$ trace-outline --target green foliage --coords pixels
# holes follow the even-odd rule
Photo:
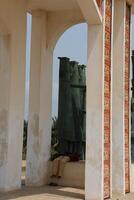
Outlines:
[[[55,159],[59,154],[57,150],[58,142],[58,121],[57,117],[53,117],[55,118],[52,118],[53,123],[52,124],[52,129],[51,144],[51,160]],[[26,158],[27,146],[27,142],[28,126],[28,122],[24,120],[24,124],[23,135],[23,160],[27,159]]]
[[[26,158],[27,146],[27,134],[28,126],[28,122],[24,120],[24,124],[23,135],[23,160],[27,159]]]
[[[59,154],[57,149],[58,143],[58,119],[59,118],[55,117],[53,118],[52,119],[53,123],[52,126],[52,130],[51,145],[51,160],[54,160]]]

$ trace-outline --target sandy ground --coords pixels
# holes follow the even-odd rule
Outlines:
[[[0,200],[84,200],[84,190],[76,189],[72,188],[54,187],[44,186],[46,187],[34,188],[30,188],[23,187],[22,190],[13,192],[5,193],[0,193]],[[118,197],[115,195],[112,200],[134,200],[134,194],[129,194],[124,197]]]
[[[17,191],[5,193],[1,193],[0,191],[0,200],[84,200],[84,190],[71,188],[67,187],[54,187],[46,186],[44,187],[35,188],[29,187],[22,187],[22,189]],[[111,199],[113,200],[134,200],[134,194],[129,194],[124,197],[120,197],[116,195]],[[23,170],[22,171],[22,179],[25,183],[25,171],[26,163],[27,162],[23,161],[22,166]]]
[[[113,196],[112,200],[134,200],[134,193],[130,193],[132,194],[128,194],[124,196],[120,196],[114,195]]]
[[[84,191],[82,190],[70,188],[54,187],[44,186],[46,187],[34,188],[27,188],[25,187],[21,189],[23,190],[13,192],[5,193],[0,193],[0,200],[64,200],[80,200],[84,199]]]

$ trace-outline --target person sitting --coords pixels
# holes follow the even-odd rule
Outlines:
[[[67,162],[78,162],[79,160],[79,154],[78,156],[75,152],[74,154],[67,153],[66,155],[62,155],[53,160],[52,167],[52,176],[50,177],[55,178],[60,178],[62,177],[65,165]]]

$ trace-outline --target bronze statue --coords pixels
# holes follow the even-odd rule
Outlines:
[[[58,121],[58,139],[59,143],[58,148],[59,153],[62,155],[70,154],[70,153],[79,155],[81,159],[84,159],[85,151],[85,132],[86,104],[85,100],[86,92],[86,79],[85,66],[83,65],[78,65],[78,63],[74,61],[70,61],[70,59],[68,58],[62,57],[64,58],[59,58],[60,60],[59,82],[59,100]]]

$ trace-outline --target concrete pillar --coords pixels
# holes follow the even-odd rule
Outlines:
[[[88,200],[101,200],[103,199],[104,185],[104,181],[103,177],[104,173],[104,135],[103,108],[103,98],[104,94],[103,89],[103,83],[104,77],[103,73],[104,69],[104,64],[103,60],[104,56],[104,50],[103,29],[103,25],[93,25],[89,26],[89,34],[88,38],[89,42],[88,61],[87,74],[87,91],[86,108],[87,112],[86,129],[86,161],[85,184],[85,199]]]
[[[113,97],[112,104],[112,140],[113,146],[112,144],[113,153],[112,151],[113,156],[112,161],[112,174],[113,174],[112,178],[113,192],[124,194],[125,192],[125,182],[124,153],[124,94],[124,66],[125,68],[124,57],[125,53],[123,48],[125,43],[125,8],[126,6],[125,1],[120,0],[116,0],[114,4],[114,26],[113,47],[113,82],[112,99]]]
[[[10,36],[8,35],[3,35],[5,36],[0,36],[0,89],[1,93],[0,104],[0,188],[4,190],[6,183],[5,176],[2,175],[5,173],[8,153],[8,120],[9,108],[9,104],[10,80],[11,73],[10,58]]]
[[[26,42],[25,44],[26,38],[26,13],[23,9],[24,4],[21,11],[19,11],[15,14],[10,10],[11,17],[10,15],[10,23],[12,20],[12,29],[9,35],[0,35],[0,191],[6,191],[13,190],[17,189],[21,187],[21,173],[22,153],[23,133],[24,111],[24,105],[25,83],[25,58]],[[15,30],[13,27],[16,26]]]
[[[34,11],[32,14],[32,36],[31,57],[30,92],[29,124],[28,128],[27,161],[27,168],[26,181],[27,185],[38,186],[42,185],[47,183],[47,163],[50,156],[51,132],[51,118],[52,96],[52,54],[47,47],[47,20],[46,13],[41,11]]]
[[[125,117],[125,98],[126,94],[125,83],[125,60],[126,52],[125,54],[126,34],[126,1],[124,0],[116,0],[114,6],[114,27],[113,48],[113,83],[112,98],[113,96],[112,105],[112,156],[112,168],[113,168],[112,172],[113,176],[112,177],[113,193],[116,193],[125,194],[126,189],[125,188],[126,177],[125,176],[125,168],[126,170],[125,162],[126,158],[125,153],[125,149],[126,143],[128,147],[129,145],[129,141],[127,137],[126,135],[125,137],[125,130],[127,130],[127,128],[125,128],[126,124]],[[126,79],[129,81],[129,78]],[[130,170],[127,167],[128,171]],[[130,131],[129,129],[128,132]],[[130,161],[129,159],[128,162]]]

